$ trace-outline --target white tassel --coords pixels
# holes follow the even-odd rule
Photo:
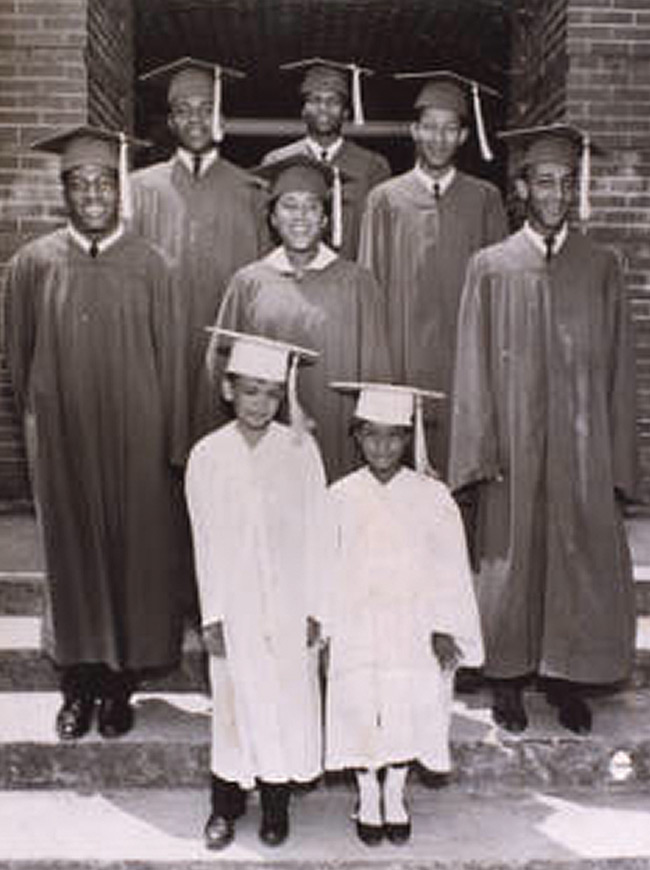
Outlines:
[[[493,154],[488,142],[482,113],[478,83],[472,82],[472,94],[475,119],[477,133],[481,154],[484,160],[489,162],[493,160]]]
[[[353,63],[350,67],[352,74],[352,93],[353,115],[353,123],[358,126],[362,126],[365,122],[362,99],[361,81],[362,69]]]
[[[428,457],[425,435],[424,424],[423,399],[421,395],[416,394],[414,398],[415,405],[414,436],[414,458],[416,471],[425,474],[433,472]]]
[[[222,121],[222,69],[217,65],[214,69],[213,100],[212,135],[214,143],[219,143],[223,140],[224,136]]]
[[[293,353],[291,357],[287,381],[287,396],[288,400],[290,424],[294,432],[297,441],[301,441],[305,433],[313,428],[313,424],[306,415],[301,405],[298,397],[297,384],[298,367],[300,362],[299,354]]]
[[[590,199],[591,159],[591,151],[590,138],[588,134],[583,134],[579,190],[579,218],[582,224],[582,231],[586,233],[586,223],[591,216]]]
[[[127,222],[131,220],[133,216],[133,209],[128,161],[128,142],[124,133],[120,131],[119,138],[120,143],[119,150],[119,174],[120,196],[120,214],[123,221]]]
[[[339,168],[333,165],[332,204],[332,227],[331,238],[332,246],[337,250],[341,247],[343,230],[342,224],[343,220],[342,215],[342,186]]]

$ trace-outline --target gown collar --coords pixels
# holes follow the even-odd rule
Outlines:
[[[293,274],[296,270],[289,260],[283,246],[279,246],[263,258],[263,261],[279,272]],[[311,262],[305,266],[305,271],[319,271],[325,268],[338,258],[337,254],[325,244],[320,242],[317,254]]]

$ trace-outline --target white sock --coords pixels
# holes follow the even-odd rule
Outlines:
[[[359,796],[359,805],[358,820],[363,824],[379,826],[382,822],[380,803],[381,793],[376,769],[355,770]]]
[[[388,766],[384,783],[384,820],[389,823],[396,824],[406,824],[409,820],[409,815],[404,802],[404,793],[406,780],[408,772],[408,765],[401,765],[397,766]]]

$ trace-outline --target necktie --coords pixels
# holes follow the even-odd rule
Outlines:
[[[434,197],[436,201],[440,199],[441,193],[440,185],[438,182],[434,182],[433,185],[433,191]]]
[[[200,154],[195,154],[192,156],[193,172],[193,177],[198,178],[200,174],[201,166],[201,161],[202,159]]]
[[[548,263],[552,259],[553,251],[555,236],[554,234],[550,234],[544,237],[545,247],[545,258]]]
[[[323,149],[322,148],[320,157],[322,162],[326,163],[329,162],[329,158],[327,149]]]
[[[96,258],[99,252],[99,247],[98,243],[96,239],[92,239],[90,244],[89,253],[92,258]]]

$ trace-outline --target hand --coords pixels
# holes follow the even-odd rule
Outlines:
[[[446,633],[432,632],[431,637],[431,641],[433,652],[437,659],[442,670],[453,670],[458,666],[462,658],[462,653],[456,642],[452,636]]]
[[[307,618],[307,646],[310,648],[318,644],[321,639],[321,627],[319,622],[309,615]]]
[[[226,658],[226,646],[222,621],[218,621],[204,626],[202,631],[204,644],[209,655],[219,658]]]

